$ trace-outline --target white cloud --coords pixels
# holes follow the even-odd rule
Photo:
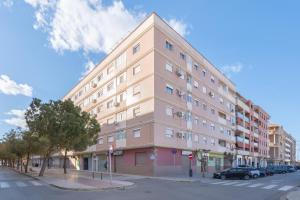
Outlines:
[[[12,81],[9,76],[3,74],[3,75],[0,76],[0,92],[1,92],[8,95],[19,95],[32,96],[32,87],[27,84],[20,84],[16,83],[13,79]]]
[[[27,127],[26,122],[24,116],[24,115],[26,111],[27,110],[23,110],[13,109],[8,112],[4,114],[11,116],[11,118],[7,119],[4,120],[4,122],[10,125],[22,128],[22,129],[26,129]]]
[[[229,65],[224,65],[226,66],[221,67],[221,71],[228,77],[230,78],[232,75],[240,73],[243,70],[244,66],[239,62],[237,62],[237,63]]]
[[[90,60],[85,64],[85,71],[83,72],[81,78],[80,76],[80,81],[82,79],[90,72],[94,69],[96,65]]]
[[[172,28],[182,36],[184,37],[189,34],[189,32],[187,24],[185,23],[181,20],[178,20],[173,18],[169,20],[165,20]]]
[[[6,7],[8,7],[8,8],[12,7],[14,3],[13,0],[3,0],[2,4]]]
[[[90,53],[97,53],[102,52],[108,54],[117,44],[145,18],[146,12],[137,9],[131,10],[125,7],[122,1],[115,0],[110,4],[103,4],[101,0],[23,0],[35,9],[35,22],[33,28],[41,30],[47,34],[50,45],[54,50],[60,53],[67,51],[75,52],[78,51],[86,55]],[[183,21],[172,18],[173,19],[166,20],[177,32],[183,36],[188,35],[188,27]],[[88,65],[87,70],[92,68],[88,60]]]

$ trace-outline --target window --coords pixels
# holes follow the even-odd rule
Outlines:
[[[215,114],[215,109],[212,108],[211,111],[212,114]]]
[[[135,75],[141,71],[141,68],[139,64],[137,67],[136,65],[133,69],[133,75]]]
[[[108,136],[108,142],[111,143],[114,141],[114,137],[112,136]]]
[[[136,86],[134,86],[133,89],[133,96],[139,95],[141,93],[140,90],[140,85]]]
[[[186,60],[186,55],[184,53],[180,52],[180,57],[182,60]]]
[[[126,63],[126,52],[125,52],[119,56],[116,60],[115,62],[116,66],[116,68],[118,68],[125,65]]]
[[[218,99],[220,100],[220,104],[223,104],[224,102],[223,98],[221,97]]]
[[[166,89],[166,93],[171,94],[173,94],[173,87],[167,84]]]
[[[133,132],[133,137],[135,138],[139,138],[141,135],[140,130],[141,132],[140,128],[138,129],[134,129]]]
[[[204,69],[203,68],[202,73],[203,77],[207,76],[206,75],[206,70]]]
[[[187,75],[187,83],[192,84],[192,76],[191,75]]]
[[[172,138],[174,135],[174,130],[170,128],[166,128],[165,131],[165,137],[170,138]]]
[[[114,88],[114,83],[112,82],[107,85],[107,89],[108,93],[110,91]]]
[[[203,140],[204,144],[207,144],[207,138],[205,137],[203,137]]]
[[[195,117],[194,121],[195,125],[198,125],[199,121],[198,117]]]
[[[166,63],[165,68],[167,71],[172,72],[173,71],[173,67],[172,64],[168,63]]]
[[[211,139],[211,145],[215,145],[215,140],[213,139]]]
[[[197,88],[199,87],[199,83],[196,81],[194,81],[194,87]]]
[[[147,156],[146,152],[136,152],[135,155],[135,165],[137,166],[141,165],[145,165],[146,164],[146,160]]]
[[[165,46],[165,48],[171,51],[173,50],[173,44],[172,44],[168,41],[166,41]]]
[[[220,127],[220,133],[223,134],[224,134],[224,127]]]
[[[103,73],[102,73],[98,75],[97,78],[98,82],[102,80],[103,76]]]
[[[202,109],[206,111],[207,109],[207,106],[204,102],[202,106],[204,108]]]
[[[119,131],[116,133],[116,140],[121,140],[126,139],[126,132],[123,130]]]
[[[103,138],[99,138],[98,140],[98,144],[103,144],[104,142]]]
[[[166,115],[169,116],[173,116],[173,108],[169,106],[167,106],[166,109]]]
[[[107,124],[113,124],[114,122],[114,118],[112,118],[114,117],[107,119]]]
[[[215,130],[215,126],[212,122],[211,124],[211,130],[214,131]]]
[[[214,76],[211,76],[211,82],[214,83],[215,83],[215,79]]]
[[[111,100],[107,102],[107,107],[108,109],[113,107],[113,100]]]
[[[117,114],[117,122],[120,122],[125,120],[126,118],[126,112],[121,112]]]
[[[194,69],[197,70],[199,69],[199,65],[196,63],[194,63]]]
[[[133,49],[133,54],[138,53],[136,52],[140,51],[140,44],[138,44],[134,46]]]
[[[103,107],[103,105],[101,105],[97,107],[97,113],[100,113],[102,111]]]
[[[118,78],[118,83],[117,81],[118,85],[124,83],[126,80],[126,73],[121,74]]]
[[[195,107],[196,105],[198,108],[199,104],[199,100],[195,99],[194,100]]]
[[[124,92],[122,93],[118,96],[118,99],[119,103],[123,102],[126,98],[126,93]]]
[[[97,94],[98,98],[102,97],[103,95],[103,89],[100,89]]]
[[[203,127],[206,127],[207,126],[207,122],[208,121],[204,120],[202,122]]]
[[[194,135],[194,141],[197,142],[199,141],[199,136],[198,135]]]
[[[111,66],[107,68],[107,75],[111,74],[113,71],[113,66]]]
[[[136,117],[140,115],[140,107],[138,106],[139,107],[135,107],[133,110],[133,116]]]
[[[204,85],[202,89],[202,90],[205,95],[207,93],[207,89]]]

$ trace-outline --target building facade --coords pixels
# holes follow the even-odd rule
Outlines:
[[[235,153],[235,114],[236,92],[235,85],[219,71],[204,57],[158,16],[154,12],[131,33],[100,63],[63,98],[70,99],[83,110],[95,115],[101,126],[101,133],[99,133],[98,143],[87,150],[76,155],[76,168],[86,170],[103,171],[107,170],[107,151],[111,145],[113,149],[112,167],[114,172],[149,175],[157,176],[162,175],[187,174],[191,164],[195,173],[200,171],[204,151],[208,154],[206,165],[207,169],[212,172],[226,167],[230,167],[233,161],[231,155]],[[188,158],[191,153],[194,159],[190,162]]]
[[[284,130],[283,126],[276,124],[271,124],[269,127],[268,134],[269,132],[270,147],[269,151],[270,157],[269,163],[273,165],[278,165],[285,164],[292,165],[296,163],[296,142],[295,138],[294,138]]]
[[[236,165],[247,165],[255,167],[266,167],[269,156],[269,149],[268,126],[270,116],[260,107],[256,105],[251,101],[244,98],[244,97],[237,93],[236,112],[236,120],[237,124],[236,133]]]

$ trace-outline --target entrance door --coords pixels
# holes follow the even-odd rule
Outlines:
[[[84,158],[83,163],[83,170],[88,170],[88,158]]]

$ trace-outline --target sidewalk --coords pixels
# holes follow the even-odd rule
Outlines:
[[[32,169],[34,170],[24,175],[26,175],[32,177],[54,187],[67,190],[84,191],[104,190],[109,189],[124,189],[134,185],[134,183],[127,181],[114,180],[110,181],[110,179],[104,179],[94,178],[86,176],[82,176],[75,174],[72,173],[68,174],[63,174],[63,170],[56,170],[46,169],[43,177],[39,177],[38,174],[39,170],[35,169]],[[15,169],[13,170],[15,170],[21,173],[21,172]]]
[[[287,194],[283,199],[284,200],[300,200],[300,190],[296,191],[294,191]]]

